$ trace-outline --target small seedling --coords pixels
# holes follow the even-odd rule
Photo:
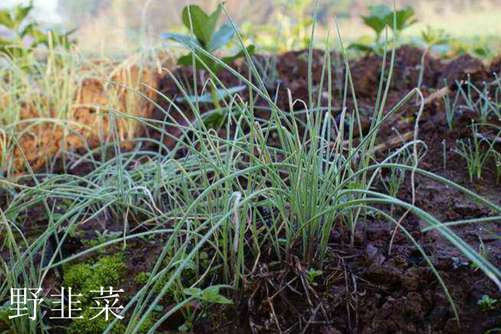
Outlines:
[[[450,51],[448,55],[450,57],[456,57],[462,55],[469,54],[479,58],[487,59],[493,56],[494,52],[490,48],[485,41],[483,41],[480,39],[475,39],[466,41],[460,38],[451,38],[449,42],[449,47]]]
[[[317,285],[317,283],[315,282],[317,278],[323,275],[323,271],[314,269],[312,268],[307,271],[306,274],[307,281],[312,285]]]
[[[368,53],[381,54],[384,49],[385,41],[382,41],[382,34],[386,28],[390,29],[395,35],[397,37],[408,27],[417,22],[413,8],[409,7],[395,11],[386,5],[369,6],[369,16],[361,16],[365,25],[372,29],[375,34],[375,38],[370,44],[363,41],[351,44],[348,48]]]
[[[427,26],[425,30],[421,32],[421,37],[424,43],[429,47],[431,47],[439,45],[447,45],[450,39],[450,36],[444,31],[446,30],[433,28],[431,26]]]
[[[474,178],[480,179],[482,175],[483,168],[486,162],[490,155],[490,150],[484,150],[482,147],[485,141],[485,140],[478,135],[478,131],[477,126],[473,126],[473,134],[472,139],[468,139],[458,140],[456,143],[456,148],[455,152],[459,154],[466,162],[469,177],[472,182]]]
[[[233,301],[227,298],[220,293],[220,288],[230,287],[223,285],[214,285],[216,286],[211,286],[205,289],[195,288],[188,288],[183,290],[183,293],[201,304],[202,308],[201,309],[202,315],[206,316],[206,312],[209,306],[215,304],[221,304],[226,305],[233,304]],[[192,328],[195,315],[190,312],[185,317],[185,321],[183,325],[178,328],[180,332],[189,332]]]
[[[402,184],[404,183],[406,176],[405,169],[399,168],[390,168],[388,171],[388,175],[382,178],[382,183],[389,195],[393,197],[397,197],[397,196]],[[396,163],[394,164],[409,165],[412,161],[412,154],[409,149],[405,149],[397,155],[391,159],[390,163],[391,162]],[[401,136],[397,130],[397,135],[401,137]],[[403,137],[401,141],[404,141]]]
[[[494,310],[496,307],[499,301],[497,299],[493,298],[488,295],[483,295],[478,301],[477,303],[482,311],[487,311]]]
[[[405,180],[405,170],[404,170],[400,168],[393,168],[389,170],[389,175],[383,178],[383,184],[389,195],[393,197],[397,197],[397,196],[402,184]]]
[[[456,113],[458,109],[458,104],[462,89],[460,85],[459,88],[452,100],[448,93],[443,97],[443,101],[445,110],[446,119],[448,126],[448,130],[452,130],[454,126],[454,121]],[[447,86],[447,82],[445,82],[446,87]]]
[[[465,108],[479,115],[480,122],[487,123],[490,118],[499,118],[499,105],[496,100],[492,98],[489,87],[492,85],[488,83],[483,83],[483,88],[480,88],[473,84],[469,77],[468,80],[463,84],[457,86],[461,88],[457,91],[459,92],[466,102]],[[464,86],[464,88],[460,86]]]

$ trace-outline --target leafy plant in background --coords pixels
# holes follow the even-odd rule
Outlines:
[[[375,38],[369,42],[369,38],[363,37],[356,43],[351,44],[348,48],[367,53],[382,54],[385,43],[386,43],[382,35],[386,28],[390,29],[395,35],[397,38],[401,33],[401,32],[416,22],[415,13],[412,7],[406,7],[400,10],[395,11],[386,5],[378,5],[374,6],[369,6],[369,16],[362,16],[362,19],[365,25],[372,29],[375,34]]]
[[[189,53],[181,57],[177,61],[179,65],[186,66],[192,66],[196,69],[204,69],[208,71],[211,79],[210,83],[211,95],[209,99],[219,112],[219,120],[222,116],[220,101],[230,92],[224,90],[219,90],[216,85],[218,81],[216,75],[223,68],[216,58],[226,64],[230,64],[234,61],[245,56],[246,52],[253,55],[254,49],[254,45],[249,46],[246,51],[242,50],[234,55],[218,58],[216,53],[228,45],[232,41],[235,36],[235,31],[230,23],[226,23],[216,30],[223,8],[220,3],[215,11],[209,14],[197,5],[189,5],[185,7],[182,12],[182,21],[185,27],[191,31],[193,36],[173,33],[166,33],[162,34],[162,38],[180,43],[191,50]],[[209,102],[203,96],[195,99],[199,102]],[[234,90],[231,93],[241,90],[241,89]]]
[[[470,54],[474,56],[479,58],[486,59],[492,58],[495,54],[490,48],[487,41],[480,39],[465,40],[456,38],[450,40],[449,45],[450,50],[447,55],[450,59],[461,55]]]
[[[421,32],[421,38],[424,43],[426,48],[431,48],[439,46],[447,46],[451,39],[451,37],[442,29],[432,28],[431,26],[427,26],[426,29]]]
[[[7,32],[5,37],[0,36],[0,53],[7,55],[10,59],[23,59],[32,53],[34,49],[40,46],[53,47],[61,47],[69,49],[72,43],[69,38],[73,31],[63,34],[59,34],[53,31],[43,32],[38,23],[29,18],[33,10],[33,6],[31,2],[27,6],[19,5],[11,9],[6,9],[0,10],[0,24]]]
[[[272,23],[261,24],[257,26],[251,22],[244,22],[241,28],[247,40],[252,40],[252,42],[268,52],[275,54],[294,50],[308,48],[311,40],[311,34],[312,26],[314,21],[311,14],[311,10],[315,7],[312,0],[278,0],[276,8],[278,9],[273,11],[268,21]]]
[[[421,39],[417,44],[423,47],[426,51],[430,50],[441,57],[448,58],[452,58],[466,54],[471,54],[479,58],[488,59],[495,55],[484,40],[479,39],[469,40],[454,38],[447,34],[444,29],[439,29],[428,26],[425,30],[421,32]]]
[[[431,51],[442,55],[448,52],[450,48],[449,44],[451,39],[449,35],[442,29],[437,29],[427,26],[426,29],[421,32],[421,38],[416,44],[423,49],[423,52],[420,65],[421,69],[419,78],[418,87],[420,87],[422,83],[425,69],[424,65],[426,57]],[[449,123],[449,127],[451,130],[451,123]]]

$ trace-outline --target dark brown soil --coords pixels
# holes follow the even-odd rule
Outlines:
[[[262,263],[247,279],[247,283],[236,307],[221,313],[219,309],[208,319],[198,324],[195,332],[256,333],[486,333],[490,330],[501,328],[501,303],[491,310],[482,310],[477,303],[483,295],[499,299],[501,294],[498,288],[476,268],[470,266],[457,250],[445,241],[435,232],[421,233],[422,223],[410,216],[402,223],[426,252],[446,284],[459,312],[460,322],[456,322],[450,303],[428,264],[412,242],[398,231],[390,254],[389,245],[395,227],[372,219],[366,223],[366,229],[359,231],[356,244],[351,247],[340,226],[333,232],[329,265],[323,269],[321,279],[313,285],[306,281],[306,265],[293,258],[281,263]],[[468,126],[475,115],[466,113],[455,120],[456,128],[452,131],[448,130],[442,99],[437,99],[426,106],[421,120],[419,137],[429,148],[421,167],[448,178],[473,190],[501,205],[501,186],[496,181],[492,165],[486,170],[482,180],[471,183],[467,175],[465,163],[454,151],[456,139],[472,136]],[[500,60],[494,61],[490,67],[467,55],[445,63],[415,48],[406,46],[396,51],[388,108],[418,85],[422,61],[426,69],[420,86],[425,97],[448,84],[452,92],[464,81],[469,79],[480,85],[485,81],[494,79],[494,73],[500,73]],[[460,192],[422,177],[416,177],[417,193],[416,204],[444,221],[482,217],[488,215],[489,211],[478,206]],[[270,95],[276,97],[278,107],[289,110],[288,89],[293,97],[308,102],[308,51],[287,52],[276,59],[276,78],[267,87]],[[381,57],[372,55],[351,63],[350,68],[359,105],[371,113],[381,75]],[[467,225],[453,230],[478,250],[482,242],[487,251],[489,260],[497,266],[501,266],[501,222],[487,225]],[[409,107],[391,118],[381,131],[380,143],[389,143],[396,134],[395,129],[402,134],[413,130],[417,108]],[[340,95],[345,70],[338,55],[332,54],[335,107],[340,107]],[[313,87],[318,88],[324,62],[324,52],[314,50],[312,59]],[[167,78],[159,85],[165,93],[174,95],[177,90]],[[401,198],[411,201],[410,183],[400,191]],[[228,87],[240,83],[228,74],[222,74]],[[179,69],[177,75],[190,78],[191,70]],[[234,65],[242,73],[248,72],[244,65]],[[444,146],[446,142],[446,170],[443,165]]]
[[[350,244],[349,233],[342,224],[337,224],[332,232],[327,264],[316,281],[309,281],[307,271],[311,266],[301,262],[294,256],[280,262],[268,259],[263,248],[263,259],[245,279],[243,289],[233,296],[234,306],[212,308],[207,317],[195,323],[194,333],[321,333],[330,334],[353,333],[486,333],[501,329],[501,301],[489,310],[483,310],[477,302],[485,295],[501,300],[501,292],[482,272],[468,263],[465,258],[436,232],[421,232],[424,223],[409,215],[401,224],[425,251],[443,279],[457,307],[460,318],[458,323],[443,289],[422,254],[403,232],[375,217],[368,217],[358,226],[354,245]],[[501,205],[501,186],[496,180],[493,166],[488,166],[482,180],[470,183],[464,162],[454,150],[456,140],[471,135],[467,127],[474,116],[466,113],[457,119],[454,130],[448,129],[441,98],[426,105],[420,126],[419,138],[428,145],[428,152],[420,167],[455,181]],[[494,78],[493,73],[501,73],[501,59],[489,66],[467,55],[447,63],[427,55],[421,50],[406,46],[398,50],[395,58],[394,77],[387,107],[391,107],[418,84],[422,58],[426,69],[421,88],[425,97],[447,84],[454,90],[461,81],[469,78],[479,83]],[[289,110],[288,89],[294,98],[308,101],[308,51],[286,53],[274,59],[268,56],[255,59],[262,65],[269,61],[276,61],[275,70],[267,76],[266,87],[281,109]],[[475,204],[468,198],[454,189],[418,176],[416,205],[444,221],[488,216],[489,211]],[[381,72],[381,56],[368,56],[351,63],[350,68],[360,108],[372,114]],[[486,256],[495,265],[501,268],[501,222],[480,225],[474,224],[453,228],[457,233],[476,249],[484,246]],[[136,245],[127,257],[129,276],[151,269],[163,242],[158,240],[148,245]],[[417,108],[411,105],[392,117],[381,131],[380,144],[388,143],[396,137],[395,128],[401,135],[413,129]],[[333,53],[334,110],[341,108],[341,94],[345,69],[339,56]],[[87,225],[84,238],[95,239],[95,230],[121,230],[105,217]],[[318,92],[323,65],[324,52],[314,50],[311,81]],[[175,98],[183,95],[168,74],[160,80],[159,87],[164,95]],[[175,71],[174,76],[190,83],[193,75],[191,69],[182,68]],[[174,125],[168,129],[173,138],[164,138],[166,145],[171,148],[180,134]],[[411,184],[406,182],[398,195],[407,201],[411,201]],[[240,82],[229,73],[222,73],[221,78],[229,88]],[[84,247],[79,240],[72,240],[64,251],[72,253]],[[174,330],[183,322],[176,318],[165,324],[164,330]],[[235,68],[247,78],[249,71],[244,64],[234,64]],[[186,122],[173,110],[170,115],[180,123]],[[167,102],[159,100],[164,109],[170,110]],[[447,165],[443,167],[444,141]],[[257,99],[256,106],[265,105],[264,101]],[[264,109],[258,113],[260,117],[267,117]],[[156,117],[163,118],[164,114],[157,110]],[[133,291],[135,287],[131,282],[127,290]],[[390,251],[390,242],[394,234],[394,241]],[[293,107],[302,109],[303,105]]]

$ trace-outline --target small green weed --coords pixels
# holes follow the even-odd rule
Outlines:
[[[472,182],[474,178],[481,179],[484,166],[488,159],[490,155],[490,151],[483,148],[484,144],[489,144],[482,138],[478,134],[478,128],[476,125],[472,125],[473,133],[472,139],[464,139],[456,141],[456,152],[466,161],[467,169],[469,177]]]
[[[499,300],[496,299],[491,297],[488,295],[483,295],[478,301],[477,303],[481,309],[483,311],[487,311],[494,310],[496,307],[499,301]]]

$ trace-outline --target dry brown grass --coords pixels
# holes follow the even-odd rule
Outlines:
[[[124,63],[110,67],[110,74],[106,77],[95,76],[83,78],[80,82],[75,83],[77,86],[73,104],[67,119],[63,121],[56,117],[57,111],[51,106],[50,101],[38,96],[33,98],[38,102],[32,103],[28,97],[21,108],[20,121],[16,127],[15,137],[8,138],[4,132],[0,138],[0,162],[3,155],[8,155],[4,158],[10,161],[12,169],[16,172],[24,171],[28,165],[34,170],[40,169],[49,161],[63,152],[97,147],[100,144],[109,141],[114,134],[115,128],[119,140],[126,145],[129,140],[137,136],[141,130],[140,123],[127,117],[120,117],[121,113],[136,117],[150,117],[153,110],[153,105],[148,99],[155,99],[155,91],[157,87],[157,69],[149,67],[143,67],[136,64]],[[2,103],[8,103],[6,97],[2,97]],[[3,149],[11,146],[15,148],[9,151]],[[37,108],[45,109],[42,114]]]

